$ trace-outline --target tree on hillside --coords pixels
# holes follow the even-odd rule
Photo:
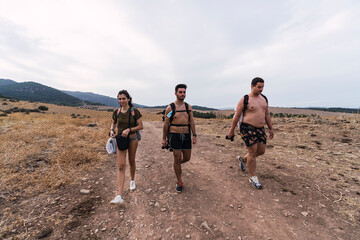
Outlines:
[[[48,111],[48,107],[42,105],[37,108],[42,111],[44,113],[46,111]]]

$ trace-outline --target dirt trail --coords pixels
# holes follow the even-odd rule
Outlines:
[[[27,211],[28,215],[44,217],[35,219],[37,231],[47,229],[51,232],[46,239],[267,239],[356,239],[360,233],[358,222],[351,223],[334,212],[334,199],[325,198],[320,185],[314,186],[308,174],[300,171],[296,167],[287,165],[274,157],[273,152],[277,151],[276,147],[270,145],[265,155],[258,160],[258,175],[265,189],[257,190],[248,183],[249,173],[242,173],[235,158],[239,153],[244,153],[245,148],[224,140],[223,136],[203,135],[199,132],[198,143],[194,146],[191,161],[183,165],[184,192],[180,195],[175,192],[175,177],[172,166],[173,162],[172,152],[160,149],[160,142],[162,135],[162,122],[144,122],[143,139],[140,143],[137,154],[136,191],[129,193],[129,169],[126,170],[125,203],[120,206],[109,205],[110,200],[116,195],[116,159],[113,155],[95,171],[85,176],[75,184],[50,195],[42,195],[17,204],[18,211]],[[80,194],[80,189],[91,189],[91,194]],[[29,226],[31,222],[25,222]]]

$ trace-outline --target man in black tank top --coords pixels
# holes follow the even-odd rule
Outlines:
[[[197,137],[195,129],[195,125],[193,117],[192,109],[191,105],[187,104],[184,100],[186,96],[186,90],[187,86],[184,84],[178,84],[175,88],[176,101],[168,106],[165,112],[165,120],[163,129],[163,133],[162,146],[166,148],[168,143],[173,152],[174,158],[174,169],[177,180],[176,189],[177,193],[181,193],[183,189],[183,184],[181,176],[182,171],[181,164],[189,161],[191,157],[191,152],[192,144],[196,144],[197,139],[195,138]],[[191,134],[192,132],[193,139],[191,139]]]

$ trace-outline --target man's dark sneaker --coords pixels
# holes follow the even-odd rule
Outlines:
[[[239,162],[239,165],[242,171],[246,171],[246,166],[245,168],[246,164],[245,162],[244,162],[242,157],[240,156],[237,157],[237,158]]]
[[[176,192],[178,193],[182,193],[183,189],[183,184],[181,183],[177,183],[176,186]]]
[[[258,189],[262,189],[262,186],[259,182],[257,176],[252,176],[249,180],[249,181],[254,187]]]

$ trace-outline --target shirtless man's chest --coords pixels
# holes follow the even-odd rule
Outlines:
[[[261,96],[257,97],[253,97],[249,96],[249,100],[248,102],[247,109],[244,116],[243,122],[252,125],[252,126],[260,128],[264,126],[266,122],[265,123],[265,118],[267,106],[266,99]]]
[[[179,133],[187,133],[189,132],[189,128],[187,125],[189,124],[189,116],[186,110],[185,104],[183,104],[179,106],[174,106],[176,107],[176,111],[172,121],[171,124],[182,124],[187,126],[171,126],[170,127],[170,132]]]

